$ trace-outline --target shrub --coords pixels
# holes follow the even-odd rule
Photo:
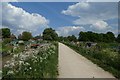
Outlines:
[[[3,44],[7,44],[11,42],[13,40],[10,38],[6,38],[3,40]]]

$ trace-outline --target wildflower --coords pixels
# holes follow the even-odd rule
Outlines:
[[[10,65],[9,64],[5,64],[4,66],[5,68],[9,68]]]
[[[32,68],[33,67],[28,68],[31,70]]]
[[[43,59],[40,59],[40,62],[43,62]]]
[[[53,52],[52,48],[51,50],[50,48],[50,52]]]
[[[5,62],[8,64],[11,62],[9,61]]]
[[[13,71],[9,71],[8,70],[7,75],[14,74],[14,72]]]
[[[14,59],[18,59],[19,55],[20,54],[14,54],[13,57]]]
[[[0,77],[2,74],[2,70],[0,70]]]
[[[24,61],[19,61],[19,65],[20,65],[24,64]]]
[[[29,65],[30,65],[27,61],[25,64],[26,66]]]
[[[10,64],[11,67],[15,66],[15,64],[16,63],[12,62]]]

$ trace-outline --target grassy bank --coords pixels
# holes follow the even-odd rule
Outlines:
[[[2,75],[3,73],[3,79],[10,78],[8,79],[12,78],[12,80],[18,78],[22,78],[26,79],[31,78],[56,78],[58,74],[57,63],[58,65],[58,43],[56,42],[52,42],[48,45],[44,46],[38,48],[34,50],[35,49],[28,51],[30,52],[23,52],[16,54],[14,54],[12,59],[5,64],[3,70]]]
[[[113,74],[116,78],[120,78],[120,54],[115,50],[111,48],[109,48],[111,47],[107,45],[110,43],[104,43],[106,44],[102,43],[100,43],[96,46],[98,46],[102,45],[101,48],[96,47],[90,48],[84,48],[83,45],[86,45],[84,43],[80,46],[79,47],[76,45],[66,42],[63,43],[68,46],[77,52],[93,62],[94,63],[101,67],[105,70],[108,71]],[[111,43],[110,45],[112,45]]]

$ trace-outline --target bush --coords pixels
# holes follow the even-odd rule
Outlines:
[[[6,38],[3,40],[3,44],[7,44],[11,42],[13,40],[10,38]]]

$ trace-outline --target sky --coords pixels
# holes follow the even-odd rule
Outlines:
[[[5,2],[119,2],[120,0],[0,0],[0,1]]]
[[[51,27],[56,30],[56,31],[59,35],[60,36],[64,36],[73,35],[78,36],[79,32],[82,31],[91,31],[99,33],[105,33],[109,31],[113,32],[117,37],[118,31],[118,3],[116,2],[10,2],[8,3],[2,3],[2,26],[0,27],[7,27],[11,29],[12,33],[18,35],[24,31],[27,31],[32,32],[33,36],[35,36],[41,34],[45,28]]]

